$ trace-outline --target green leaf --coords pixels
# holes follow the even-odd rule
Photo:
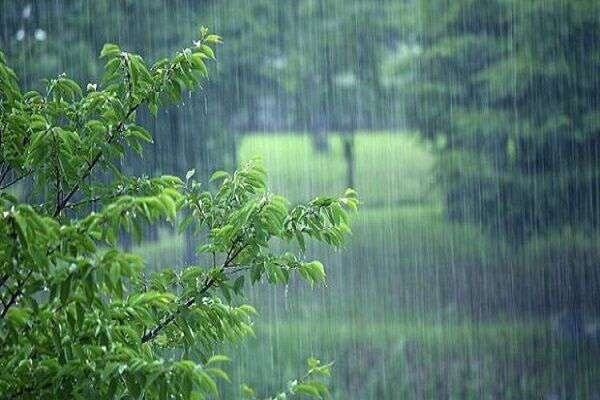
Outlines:
[[[246,384],[242,384],[241,387],[242,395],[246,398],[252,399],[256,398],[256,394],[254,390],[249,386]]]
[[[301,270],[304,270],[306,274],[310,277],[309,281],[323,283],[321,282],[325,282],[326,278],[324,267],[319,261],[313,261],[303,265]]]
[[[100,55],[101,58],[112,58],[118,56],[121,52],[120,47],[114,44],[108,43],[103,46]]]
[[[307,364],[310,369],[316,368],[320,363],[320,360],[317,359],[313,357],[311,357],[307,359]]]
[[[214,52],[210,46],[206,45],[202,45],[200,50],[210,58],[215,60],[215,56]]]
[[[314,398],[322,398],[318,389],[312,385],[307,383],[300,383],[294,387],[294,392],[297,393],[304,394]]]
[[[209,180],[209,182],[213,182],[220,179],[229,178],[230,176],[230,174],[228,172],[224,171],[215,171],[211,176]]]
[[[207,361],[207,365],[209,365],[215,363],[229,362],[232,360],[228,357],[223,355],[212,355]]]

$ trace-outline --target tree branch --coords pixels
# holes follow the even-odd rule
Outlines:
[[[3,277],[0,277],[0,288],[2,288],[8,279],[10,274],[6,273],[1,276]]]
[[[142,343],[146,343],[155,339],[162,330],[172,322],[173,322],[178,315],[180,315],[183,310],[190,308],[195,302],[197,297],[207,292],[213,285],[215,281],[212,277],[205,284],[202,289],[198,292],[197,296],[190,298],[175,311],[163,317],[157,325],[145,334],[143,336],[141,339]]]
[[[57,217],[66,206],[71,199],[79,189],[84,180],[90,175],[93,169],[102,156],[102,151],[99,151],[88,163],[88,165],[85,171],[72,188],[64,197],[62,201],[58,204],[53,214],[53,217]],[[119,124],[112,134],[109,136],[108,141],[109,145],[113,141],[124,128],[127,121],[131,116],[139,107],[144,100],[140,100],[137,104],[131,107],[123,120]],[[175,66],[171,64],[166,73],[165,78],[169,76],[174,70]],[[131,87],[128,93],[131,93]]]
[[[93,169],[101,158],[104,153],[100,150],[92,159],[88,164],[86,169],[72,188],[64,197],[61,202],[57,204],[53,217],[57,217],[76,193],[85,179],[90,175]],[[107,143],[109,144],[116,139],[119,133],[121,133],[125,126],[126,122],[142,103],[138,103],[138,104],[130,108],[124,119],[119,124],[115,130],[110,134]]]
[[[83,205],[96,203],[96,202],[107,199],[113,199],[125,193],[127,191],[123,190],[121,190],[109,195],[92,197],[93,198],[84,199],[80,201],[66,204],[63,209],[71,208],[75,208]]]
[[[11,168],[10,165],[7,164],[6,167],[6,169],[1,173],[0,178],[0,184],[3,182]],[[4,160],[2,163],[2,169],[4,169]]]
[[[200,290],[197,295],[188,300],[180,306],[173,312],[163,317],[156,326],[142,336],[142,343],[148,342],[156,338],[161,331],[186,309],[194,305],[197,298],[208,291],[216,283],[215,279],[211,277]],[[236,246],[243,240],[238,235],[234,240],[226,255],[226,258],[220,270],[224,270],[230,267],[237,266],[233,263],[236,258],[248,245],[248,243],[241,246],[236,250]],[[265,200],[257,210],[257,214],[260,214],[268,202]],[[233,272],[238,272],[244,270],[244,268],[239,268]]]
[[[28,171],[22,175],[14,179],[5,185],[0,187],[0,190],[4,190],[30,175],[33,171],[34,170],[30,170]],[[3,176],[2,181],[4,178]],[[0,181],[1,183],[1,179]]]
[[[215,278],[211,276],[196,295],[188,300],[178,307],[178,309],[163,317],[156,326],[142,336],[141,343],[146,343],[156,338],[161,331],[171,323],[185,310],[191,307],[195,304],[197,298],[205,293],[213,287],[216,282]],[[233,261],[247,245],[242,246],[236,251],[226,260],[221,268],[223,270],[231,266]]]
[[[23,288],[25,284],[33,272],[33,270],[30,270],[25,278],[21,281],[17,281],[17,285],[16,289],[12,294],[8,302],[4,306],[3,310],[0,314],[0,319],[4,318],[11,306],[15,304],[18,299],[18,297],[22,294]],[[4,300],[3,303],[4,305]]]

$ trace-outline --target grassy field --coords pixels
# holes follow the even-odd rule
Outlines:
[[[434,158],[427,150],[417,135],[404,133],[400,135],[387,132],[358,132],[355,137],[355,188],[361,195],[361,199],[366,206],[376,206],[425,201],[434,198],[432,169],[434,165]],[[292,134],[270,134],[248,134],[243,136],[238,151],[240,160],[246,160],[258,155],[264,159],[270,177],[269,181],[273,190],[283,193],[293,202],[302,201],[318,195],[328,194],[333,195],[341,193],[346,187],[346,165],[343,155],[342,142],[339,135],[332,135],[328,153],[314,152],[310,135]]]
[[[490,253],[492,246],[477,228],[449,223],[443,218],[443,207],[439,195],[433,188],[433,176],[434,158],[416,135],[379,132],[358,132],[355,139],[356,165],[356,188],[364,207],[354,220],[354,235],[347,248],[388,254],[399,267],[410,267],[424,259],[429,259],[432,264],[447,264],[448,260],[481,260],[481,254]],[[268,180],[270,189],[274,192],[286,195],[292,203],[306,200],[318,195],[338,195],[346,188],[346,166],[342,153],[340,137],[335,135],[330,139],[330,151],[326,153],[315,153],[309,135],[291,134],[247,134],[242,137],[238,152],[240,160],[247,160],[258,155],[263,158],[269,174]],[[164,231],[160,242],[144,245],[138,249],[151,260],[161,263],[180,259],[183,253],[181,239]]]
[[[547,325],[506,323],[480,324],[459,323],[451,324],[409,323],[364,324],[323,321],[319,323],[292,322],[288,323],[262,323],[257,326],[257,338],[233,350],[237,361],[232,368],[235,379],[242,377],[262,393],[272,393],[296,376],[306,356],[314,354],[325,360],[335,360],[331,381],[334,399],[563,399],[594,399],[600,384],[598,379],[600,368],[594,355],[598,353],[597,344],[569,342],[562,342],[552,338]]]

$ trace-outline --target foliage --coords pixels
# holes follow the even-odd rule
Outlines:
[[[100,75],[104,64],[94,53],[105,43],[118,42],[123,48],[140,49],[142,56],[147,59],[156,59],[168,56],[173,48],[186,48],[189,38],[195,36],[196,24],[201,15],[198,9],[205,10],[208,2],[184,1],[147,0],[143,2],[127,1],[118,2],[101,0],[91,2],[83,0],[56,3],[52,1],[42,0],[28,3],[0,2],[0,23],[4,28],[0,34],[1,46],[20,76],[22,87],[43,90],[40,84],[42,78],[66,71],[72,79],[78,82],[90,82]],[[223,148],[228,136],[222,134],[227,130],[220,113],[221,104],[231,101],[221,89],[214,89],[214,82],[220,70],[230,71],[223,65],[235,64],[237,57],[230,57],[227,53],[227,58],[220,58],[220,69],[206,65],[211,71],[211,79],[203,80],[204,92],[186,94],[185,107],[166,105],[160,109],[157,116],[152,116],[144,109],[139,110],[137,117],[142,124],[153,129],[154,147],[145,153],[143,163],[136,156],[125,159],[121,168],[128,173],[139,175],[146,173],[159,174],[167,172],[181,176],[190,168],[197,169],[199,178],[205,179],[206,172],[224,164],[227,158],[226,151],[214,151]],[[36,38],[36,31],[46,32],[44,40]],[[209,17],[202,15],[202,21]],[[179,135],[171,135],[176,130]],[[232,38],[228,37],[230,47]],[[213,99],[207,103],[206,98]]]
[[[415,63],[404,67],[416,67],[415,79],[404,89],[410,96],[407,116],[424,136],[437,142],[443,151],[440,166],[440,182],[445,185],[449,215],[454,218],[481,222],[493,232],[518,240],[533,234],[568,225],[598,226],[600,164],[598,153],[600,134],[598,123],[599,87],[598,81],[600,25],[596,17],[600,11],[597,2],[591,0],[539,1],[460,0],[456,1],[437,0],[417,3],[415,7],[420,17],[419,43],[421,47]]]
[[[600,369],[597,362],[598,340],[571,341],[554,338],[550,326],[539,322],[517,323],[499,320],[475,323],[470,322],[442,321],[435,315],[430,319],[418,314],[418,321],[399,322],[388,314],[387,319],[366,324],[361,321],[315,319],[310,322],[273,320],[267,323],[263,317],[257,329],[257,336],[271,340],[249,341],[252,352],[244,348],[235,353],[239,366],[231,378],[235,381],[237,372],[255,387],[268,391],[273,385],[273,377],[289,377],[308,349],[330,357],[335,356],[335,367],[332,371],[332,399],[376,399],[380,400],[411,399],[535,399],[547,397],[586,399],[594,396],[600,389]],[[264,369],[255,369],[256,364],[266,365]],[[578,353],[576,360],[567,355]],[[228,398],[237,398],[233,392]],[[556,351],[547,351],[550,346]]]
[[[214,58],[214,47],[221,39],[202,28],[194,45],[150,66],[139,56],[109,43],[100,53],[106,64],[101,84],[88,84],[85,90],[64,74],[47,81],[45,92],[21,92],[16,76],[0,54],[0,318],[0,391],[7,398],[69,397],[74,398],[203,398],[217,393],[217,381],[228,377],[220,367],[227,359],[215,353],[221,344],[251,335],[254,307],[239,303],[246,280],[286,283],[295,271],[311,284],[325,282],[325,269],[319,261],[304,261],[302,254],[273,251],[271,245],[274,241],[294,242],[303,250],[306,239],[311,238],[338,247],[349,232],[347,210],[356,210],[358,202],[354,190],[348,189],[342,198],[323,197],[291,207],[283,197],[271,194],[265,187],[265,171],[259,160],[253,160],[234,173],[216,172],[211,180],[221,182],[216,190],[203,191],[191,170],[184,180],[174,176],[126,176],[119,167],[129,149],[141,154],[143,144],[152,141],[152,135],[136,122],[136,115],[143,107],[155,113],[166,104],[181,101],[183,91],[194,89],[207,75],[206,62]],[[120,235],[142,236],[142,226],[156,224],[160,219],[193,231],[204,242],[197,251],[209,254],[213,262],[176,269],[167,266],[151,273],[145,270],[142,257],[123,251],[118,244]],[[327,391],[312,376],[318,373],[327,374],[328,368],[311,359],[307,376],[288,390],[321,398]]]

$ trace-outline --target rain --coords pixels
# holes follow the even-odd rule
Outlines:
[[[184,94],[180,104],[163,108],[155,116],[143,109],[137,119],[154,137],[140,158],[132,152],[122,159],[120,169],[129,175],[176,175],[183,179],[190,170],[205,185],[215,170],[232,172],[246,161],[260,155],[267,169],[269,189],[296,204],[320,196],[337,196],[350,186],[359,193],[359,211],[351,217],[352,236],[339,250],[308,242],[305,258],[322,260],[327,272],[327,284],[312,286],[294,276],[287,285],[247,285],[245,302],[256,306],[255,335],[219,349],[233,360],[226,368],[233,383],[222,385],[220,399],[241,398],[239,385],[248,384],[261,393],[277,393],[301,373],[309,356],[334,364],[328,381],[333,399],[600,399],[600,10],[596,0],[96,0],[4,0],[0,2],[0,49],[26,89],[44,90],[44,81],[64,73],[90,92],[100,88],[104,62],[98,57],[104,43],[115,43],[151,62],[191,45],[201,24],[223,38],[200,89]],[[148,270],[206,262],[194,238],[165,223],[146,228],[141,242],[122,236],[120,246],[145,258]]]

